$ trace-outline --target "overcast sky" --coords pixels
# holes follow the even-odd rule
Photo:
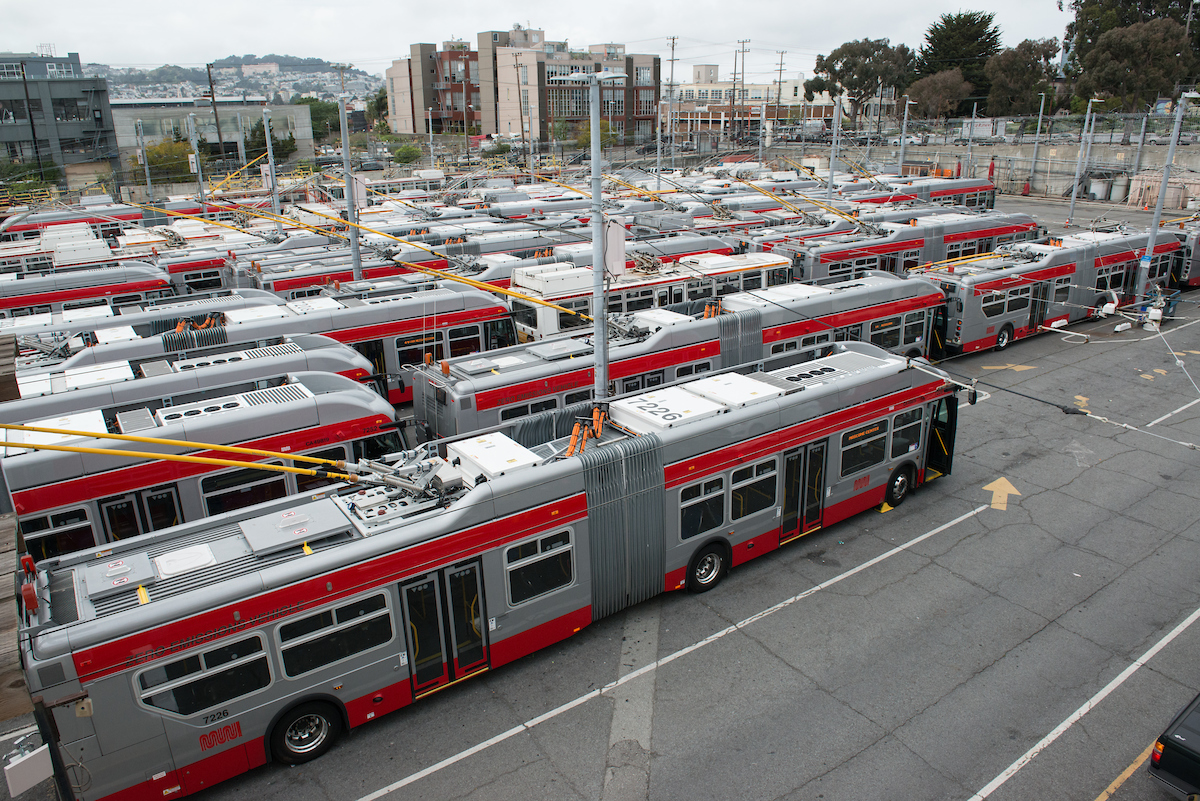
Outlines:
[[[668,70],[669,36],[678,36],[676,81],[690,81],[690,64],[716,63],[725,79],[731,74],[738,39],[748,39],[749,82],[774,80],[782,49],[786,75],[811,77],[814,59],[849,40],[885,38],[918,49],[930,24],[945,12],[992,11],[1006,47],[1028,38],[1061,38],[1071,15],[1058,11],[1055,0],[1013,0],[965,3],[954,0],[753,0],[743,3],[702,0],[613,0],[598,4],[597,20],[588,19],[586,3],[538,0],[515,3],[475,0],[430,3],[366,0],[348,3],[312,0],[212,0],[206,3],[134,3],[127,0],[58,0],[49,10],[33,3],[6,3],[0,51],[33,52],[42,43],[52,44],[59,55],[77,51],[83,61],[149,69],[167,64],[196,67],[224,56],[275,53],[349,63],[378,75],[395,59],[407,56],[410,43],[465,38],[473,43],[479,30],[509,30],[514,23],[544,30],[550,40],[567,40],[574,49],[601,42],[625,43],[629,52],[662,54],[664,78]]]

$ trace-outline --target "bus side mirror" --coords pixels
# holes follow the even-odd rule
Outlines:
[[[968,392],[968,401],[969,405],[975,405],[977,401],[977,391],[974,389],[969,389]]]

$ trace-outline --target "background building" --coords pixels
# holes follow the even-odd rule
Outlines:
[[[655,55],[629,55],[622,44],[591,45],[587,51],[571,51],[566,41],[547,41],[543,30],[515,26],[510,31],[485,31],[477,34],[477,50],[460,40],[443,43],[440,50],[429,44],[412,44],[409,58],[395,61],[385,73],[389,107],[389,123],[394,133],[433,133],[462,132],[464,124],[481,133],[497,134],[543,142],[575,137],[589,115],[586,86],[562,82],[563,77],[573,72],[607,70],[627,72],[623,85],[605,85],[602,98],[602,117],[625,142],[640,142],[652,138],[659,96],[660,58]]]
[[[117,148],[106,80],[98,78],[84,78],[78,53],[69,53],[66,57],[55,56],[50,47],[39,53],[0,53],[0,155],[7,161],[28,164],[36,173],[40,159],[43,168],[57,164],[70,187],[85,186],[109,175],[116,166]]]

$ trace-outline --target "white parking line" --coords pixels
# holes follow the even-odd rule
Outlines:
[[[1187,409],[1200,402],[1200,398],[1198,398],[1148,423],[1145,427],[1151,427]]]
[[[1198,608],[1102,689],[1088,700],[1054,729],[972,797],[969,801],[982,801],[1011,778],[1040,753],[1101,702],[1161,650],[1200,618],[1200,608]]]
[[[556,717],[684,656],[694,652],[748,626],[905,551],[916,545],[965,521],[991,506],[985,504],[824,582],[712,634],[704,639],[626,674],[603,687],[591,691],[545,713],[397,781],[363,797],[358,801],[375,801],[496,745]]]

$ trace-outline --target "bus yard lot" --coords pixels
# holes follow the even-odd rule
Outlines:
[[[1113,335],[1114,319],[1073,327],[1093,340],[1053,333],[944,364],[956,377],[982,380],[979,404],[961,408],[954,473],[922,488],[894,511],[870,511],[737,568],[710,594],[667,594],[594,624],[560,644],[351,731],[327,756],[299,768],[268,765],[199,795],[206,800],[561,799],[968,799],[985,788],[1200,608],[1196,566],[1200,561],[1196,451],[1181,443],[1200,442],[1200,404],[1184,410],[1200,393],[1175,360],[1196,376],[1200,320],[1193,295],[1159,337],[1138,328]],[[1177,710],[1200,690],[1200,625],[1183,630],[987,797],[1096,799],[1144,752]],[[1113,792],[1117,800],[1164,798],[1142,765]],[[1062,410],[1061,405],[1145,428],[1142,433]],[[1037,213],[1058,233],[1065,203]],[[988,487],[1001,478],[1019,492],[1004,499]],[[1076,219],[1098,217],[1091,204],[1080,204]],[[998,207],[1028,210],[1023,201],[1005,197]],[[22,798],[51,798],[45,784]]]

